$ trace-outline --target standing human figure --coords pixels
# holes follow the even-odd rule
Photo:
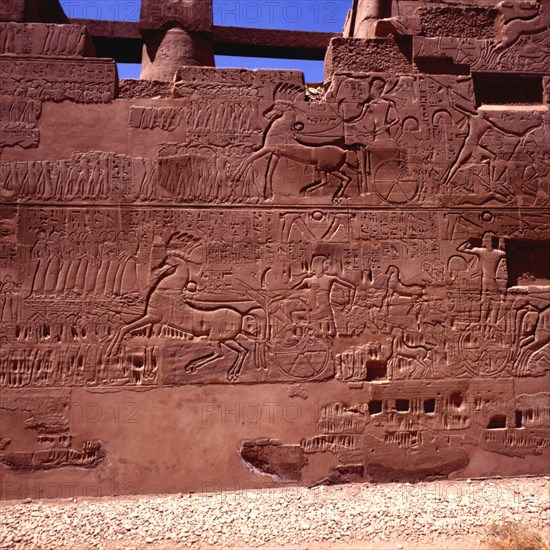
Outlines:
[[[10,274],[4,276],[3,283],[0,283],[0,322],[17,322],[19,309],[19,299],[18,294],[21,286],[13,281]]]
[[[502,262],[505,261],[506,253],[504,249],[504,238],[499,238],[498,248],[493,247],[493,240],[494,234],[487,232],[483,235],[481,248],[472,246],[469,240],[458,246],[457,251],[467,254],[476,256],[479,260],[481,271],[481,299],[480,322],[493,325],[497,323],[501,299],[501,295],[497,279],[497,272]]]
[[[48,239],[46,232],[42,230],[40,230],[37,235],[37,241],[33,246],[30,253],[31,265],[30,269],[32,280],[30,284],[30,291],[28,297],[32,295],[40,297],[43,297],[46,274],[50,255]]]
[[[356,288],[352,283],[336,275],[330,274],[326,271],[330,268],[330,261],[326,256],[318,255],[313,257],[311,264],[311,269],[298,281],[291,287],[295,289],[308,289],[309,320],[314,324],[320,336],[332,337],[336,336],[336,326],[331,301],[331,293],[334,285],[339,284],[349,290],[351,294],[350,304],[346,308],[350,310]]]

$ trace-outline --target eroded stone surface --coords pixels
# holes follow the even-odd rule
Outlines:
[[[0,21],[12,21],[16,22],[24,20],[25,0],[4,0],[0,6]]]
[[[212,2],[203,0],[170,0],[166,1],[150,0],[141,0],[140,28],[145,29],[158,29],[168,25],[175,24],[189,31],[198,31],[207,32],[211,30],[212,26]]]
[[[327,58],[327,82],[312,91],[298,72],[180,66],[165,80],[124,81],[118,89],[115,61],[90,57],[85,30],[75,25],[0,23],[0,488],[39,476],[54,483],[73,483],[78,495],[92,482],[105,493],[197,490],[209,483],[299,483],[303,485],[547,473],[550,441],[550,260],[549,201],[550,117],[548,111],[548,6],[544,3],[438,5],[411,1],[398,12],[396,3],[374,18],[374,29],[399,36],[333,39]],[[472,31],[456,37],[468,14],[476,24]]]

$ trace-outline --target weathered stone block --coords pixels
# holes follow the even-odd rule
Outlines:
[[[0,21],[10,21],[19,22],[24,20],[25,12],[25,0],[3,0],[0,6]]]
[[[347,38],[333,38],[330,43],[325,60],[325,76],[328,80],[334,73],[341,72],[389,72],[404,73],[411,72],[411,63],[407,56],[404,46],[400,46],[398,42],[392,38],[359,39]]]
[[[141,5],[140,27],[145,30],[156,30],[165,27],[175,25],[179,26],[187,31],[209,32],[212,28],[212,2],[203,0],[142,0]]]
[[[421,21],[421,34],[428,37],[436,37],[440,36],[485,39],[491,39],[497,37],[497,19],[500,13],[497,9],[485,7],[473,7],[453,6],[451,7],[426,7],[420,8],[415,12]]]

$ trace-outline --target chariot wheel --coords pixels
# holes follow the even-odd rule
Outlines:
[[[313,335],[309,334],[297,335],[291,326],[283,331],[275,341],[272,349],[272,353],[276,364],[279,369],[284,375],[294,379],[304,381],[313,379],[320,375],[325,369],[329,361],[330,355],[330,350],[327,342]]]
[[[375,168],[373,176],[373,182],[374,190],[379,197],[385,202],[391,204],[405,204],[409,203],[415,199],[419,192],[420,186],[417,178],[407,173],[407,165],[405,160],[396,156],[396,157],[385,160]]]
[[[464,332],[460,336],[458,342],[458,349],[459,355],[467,372],[473,376],[495,376],[501,373],[508,367],[512,352],[512,348],[506,340],[506,336],[503,330],[496,325],[492,324],[473,324]]]

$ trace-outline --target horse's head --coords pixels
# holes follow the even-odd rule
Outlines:
[[[268,109],[263,112],[263,116],[269,120],[274,120],[281,117],[288,112],[292,112],[294,109],[293,103],[285,100],[276,100]]]

